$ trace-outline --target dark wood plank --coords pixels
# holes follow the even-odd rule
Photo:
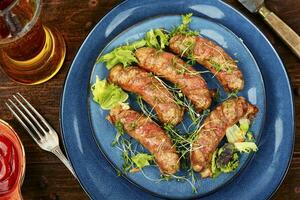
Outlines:
[[[47,83],[36,86],[23,86],[10,81],[0,70],[0,93],[2,101],[8,98],[12,94],[16,92],[20,92],[26,96],[49,121],[53,125],[55,129],[59,131],[59,103],[65,77],[72,61],[77,51],[87,34],[92,28],[101,18],[106,13],[115,5],[121,1],[115,0],[89,0],[84,1],[80,0],[45,0],[43,6],[42,19],[47,25],[57,27],[61,31],[65,38],[68,48],[66,61],[60,73]],[[48,200],[56,199],[65,200],[69,199],[76,200],[83,200],[88,198],[77,182],[56,157],[39,149],[27,135],[27,134],[12,117],[3,104],[0,104],[0,117],[12,124],[20,135],[25,147],[27,158],[27,164],[26,177],[23,185],[22,192],[25,200],[38,199]],[[283,61],[290,77],[295,97],[296,113],[296,136],[295,149],[291,166],[289,171],[282,185],[273,198],[273,199],[280,200],[288,199],[293,200],[300,199],[300,110],[300,62],[268,26],[262,20],[258,15],[250,13],[235,0],[225,0],[243,13],[255,23],[263,32],[275,47]],[[279,16],[300,35],[300,0],[266,0],[267,6]]]

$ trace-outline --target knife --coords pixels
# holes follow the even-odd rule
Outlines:
[[[271,27],[283,40],[295,54],[300,60],[300,38],[298,34],[294,31],[284,22],[277,16],[275,14],[265,7],[264,2],[264,0],[238,0],[239,2],[251,12],[253,13],[257,13],[258,12]]]

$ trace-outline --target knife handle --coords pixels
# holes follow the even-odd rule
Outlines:
[[[264,19],[273,29],[284,41],[295,54],[300,60],[300,38],[298,34],[294,31],[284,22],[277,16],[272,12],[269,10],[264,6],[262,6],[259,10],[258,12],[264,17]]]

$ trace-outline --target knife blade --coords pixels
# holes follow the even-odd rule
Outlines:
[[[239,2],[251,12],[253,13],[257,12],[262,5],[263,5],[264,1],[265,0],[238,0]]]

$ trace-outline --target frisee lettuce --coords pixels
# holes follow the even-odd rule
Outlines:
[[[246,135],[246,142],[256,142],[255,138],[254,137],[252,132],[247,132]]]
[[[102,109],[108,110],[121,103],[125,102],[128,98],[128,94],[125,92],[119,87],[113,84],[109,84],[105,79],[101,81],[97,75],[95,85],[92,85],[91,89],[93,96],[93,100],[100,105]]]
[[[166,48],[166,47],[169,43],[169,38],[168,34],[164,33],[165,32],[161,29],[157,29],[153,30],[152,29],[146,33],[145,38],[146,42],[148,47],[152,47],[158,49],[162,49]]]
[[[212,157],[211,164],[212,177],[214,178],[218,177],[221,173],[228,173],[234,171],[239,165],[239,160],[240,154],[245,153],[256,152],[258,149],[257,145],[253,142],[237,142],[232,144],[230,143],[226,143],[220,148],[215,150]]]
[[[245,153],[256,152],[258,149],[257,145],[253,142],[236,142],[238,143],[234,143],[234,145],[236,149],[237,150],[242,153]]]
[[[233,171],[238,167],[239,163],[239,157],[235,150],[235,146],[231,144],[226,143],[225,145],[218,150],[218,156],[216,159],[216,165],[220,170],[221,172],[228,173]]]
[[[112,51],[102,56],[97,59],[96,63],[104,62],[105,63],[108,70],[112,68],[114,66],[118,64],[122,64],[125,67],[135,63],[138,63],[138,61],[134,54],[134,51],[139,48],[146,46],[151,47],[158,49],[164,49],[168,44],[169,38],[168,34],[164,33],[162,29],[156,29],[152,30],[152,29],[145,34],[145,39],[142,39],[137,41],[130,44],[124,45],[116,48]]]
[[[249,129],[250,124],[250,120],[246,118],[243,118],[239,120],[239,126],[242,131],[246,133]]]
[[[229,173],[235,170],[239,165],[239,157],[238,153],[237,153],[234,145],[229,143],[226,143],[220,148],[215,151],[212,158],[211,169],[213,175],[213,179],[214,178],[218,177],[221,173]]]
[[[218,150],[217,150],[213,153],[212,160],[211,169],[213,176],[211,177],[215,178],[218,177],[221,173],[220,169],[217,167],[216,162],[216,161]]]
[[[245,132],[243,132],[236,124],[226,129],[226,136],[229,143],[242,142],[245,140]]]
[[[143,153],[139,153],[137,154],[132,157],[131,158],[131,159],[138,168],[141,169],[146,166],[148,166],[151,164],[148,162],[153,161],[154,157],[155,156]]]
[[[118,64],[122,64],[125,67],[138,62],[135,56],[134,55],[134,50],[135,50],[142,47],[146,45],[146,41],[144,40],[140,40],[130,44],[121,46],[116,48],[112,51],[98,58],[96,62],[97,63],[103,62],[107,64],[106,65],[107,69],[111,69],[114,66]]]
[[[192,13],[188,13],[190,14],[182,15],[182,24],[181,24],[177,27],[172,30],[170,34],[171,37],[175,35],[182,34],[180,35],[193,36],[199,36],[200,33],[197,31],[191,30],[189,26],[192,20]]]
[[[247,136],[247,133],[249,129],[250,125],[250,120],[246,118],[243,118],[239,120],[239,126],[236,124],[231,127],[227,128],[226,132],[226,136],[229,143],[243,142],[250,136]]]

